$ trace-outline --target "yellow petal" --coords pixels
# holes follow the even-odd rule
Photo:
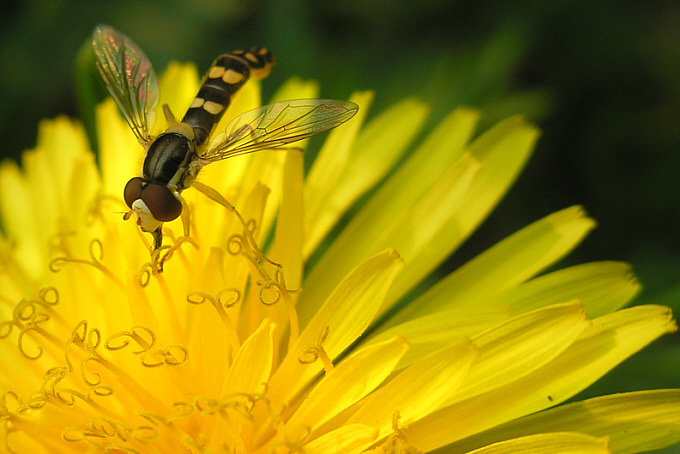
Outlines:
[[[639,306],[594,319],[592,323],[566,351],[541,368],[526,376],[490,392],[445,408],[410,426],[407,431],[409,440],[422,450],[431,450],[514,419],[551,407],[571,397],[591,384],[622,361],[658,337],[677,329],[668,308],[656,306]],[[465,425],[455,425],[460,420],[465,420]]]
[[[272,378],[270,385],[270,393],[276,400],[285,401],[299,392],[301,388],[318,374],[323,368],[319,361],[309,364],[301,364],[300,359],[309,348],[323,348],[328,357],[332,360],[341,353],[362,334],[371,322],[383,301],[389,287],[404,265],[398,254],[392,249],[377,255],[356,267],[337,287],[306,327]]]
[[[281,102],[292,99],[307,99],[318,98],[320,87],[318,81],[312,80],[307,80],[297,77],[293,77],[288,79],[279,87],[269,103]]]
[[[360,423],[379,428],[381,438],[391,432],[395,412],[399,415],[399,424],[407,426],[436,410],[454,393],[467,375],[471,364],[477,355],[477,351],[470,342],[464,342],[439,351],[410,366],[366,399],[349,419],[346,424]]]
[[[585,401],[572,403],[514,421],[461,441],[449,447],[450,452],[468,452],[476,447],[497,441],[541,432],[560,431],[569,431],[580,432],[597,437],[608,437],[612,452],[623,453],[645,452],[662,448],[680,442],[680,389],[631,392],[593,398]]]
[[[392,372],[401,358],[408,349],[408,343],[402,338],[395,338],[391,340],[361,349],[342,361],[317,384],[300,407],[286,424],[286,429],[294,434],[305,427],[312,431],[358,401],[379,386]]]
[[[385,183],[353,219],[306,278],[305,292],[299,301],[300,316],[302,321],[309,319],[313,312],[312,301],[324,298],[347,272],[357,263],[386,247],[398,246],[390,243],[391,238],[383,236],[386,231],[394,232],[395,220],[403,219],[404,213],[416,206],[422,196],[438,179],[441,175],[452,167],[462,157],[464,147],[472,133],[478,117],[476,112],[460,109],[451,114],[430,134],[425,142]],[[407,272],[411,274],[420,272],[409,268]]]
[[[243,200],[260,180],[257,176],[257,171],[247,170],[252,168],[251,161],[263,152],[236,156],[223,162],[214,163],[205,167],[198,176],[200,180],[226,196],[229,201],[240,209],[244,209]],[[261,106],[261,85],[259,80],[249,79],[247,83],[241,88],[231,100],[229,107],[220,121],[215,127],[209,147],[214,145],[223,140],[226,128],[236,117]],[[247,179],[247,185],[240,189],[238,185]],[[239,188],[240,192],[234,194],[235,188]],[[268,155],[273,152],[266,152],[263,154]],[[279,155],[271,155],[274,159]]]
[[[154,133],[158,134],[164,131],[167,126],[162,108],[162,104],[168,104],[178,122],[187,110],[191,102],[198,92],[199,86],[198,87],[199,75],[195,64],[181,64],[177,62],[170,62],[165,70],[159,80],[159,87],[161,98],[158,106],[156,110],[156,124],[154,128]]]
[[[566,303],[537,310],[514,318],[500,325],[494,327],[472,338],[473,344],[478,348],[479,352],[464,383],[456,394],[456,399],[468,399],[516,380],[542,367],[567,349],[574,341],[589,325],[580,303]],[[447,404],[453,403],[451,399]]]
[[[81,126],[66,117],[61,117],[51,121],[43,121],[40,125],[36,149],[23,153],[23,174],[12,161],[5,161],[0,168],[0,211],[6,237],[16,244],[15,254],[24,271],[35,278],[44,274],[47,270],[48,259],[47,246],[55,243],[56,239],[82,227],[86,222],[87,209],[95,200],[96,195],[92,192],[79,193],[76,201],[72,199],[73,185],[83,184],[82,188],[91,191],[92,184],[97,185],[97,176],[92,157],[87,150],[87,143]]]
[[[579,303],[567,303],[546,308],[525,314],[490,328],[493,318],[486,320],[474,318],[470,326],[464,314],[461,320],[450,318],[451,313],[440,313],[397,326],[376,337],[376,341],[388,334],[400,333],[405,336],[416,353],[409,351],[399,366],[404,367],[432,352],[461,341],[465,337],[471,337],[473,343],[479,350],[480,354],[473,364],[465,383],[451,399],[468,398],[488,391],[536,370],[565,350],[588,325],[581,307]],[[506,314],[490,314],[498,319],[505,319]],[[473,332],[468,326],[476,328]]]
[[[144,151],[127,124],[122,118],[115,103],[112,99],[108,99],[98,106],[96,111],[97,129],[99,140],[100,154],[99,159],[102,172],[103,194],[114,198],[119,201],[120,210],[126,210],[122,195],[124,187],[130,178],[140,175],[144,156]]]
[[[74,165],[72,171],[72,175],[65,192],[68,194],[65,202],[64,211],[66,215],[68,225],[72,227],[78,227],[83,228],[83,223],[88,224],[88,216],[92,216],[92,208],[94,200],[92,195],[97,193],[101,185],[99,174],[93,155],[86,153],[74,159]]]
[[[302,217],[303,209],[302,193],[303,189],[303,153],[292,151],[286,153],[281,206],[277,219],[274,245],[270,254],[271,258],[282,265],[285,273],[285,280],[287,288],[298,289],[301,285],[303,268],[302,255],[303,229],[303,221]]]
[[[255,184],[264,184],[273,190],[267,202],[261,224],[259,228],[263,238],[267,235],[275,221],[279,210],[282,197],[281,190],[285,187],[283,183],[285,163],[288,154],[298,153],[306,148],[307,139],[294,144],[289,151],[275,150],[262,151],[251,155],[249,165],[242,183],[244,188],[248,188]],[[273,98],[273,102],[283,101],[293,99],[305,99],[318,97],[319,87],[317,81],[311,81],[292,79],[279,88]]]
[[[74,151],[77,147],[71,148],[67,137],[75,138],[69,131],[69,120],[63,117],[59,120],[51,121],[43,121],[40,125],[38,143],[35,149],[25,152],[22,157],[22,165],[27,183],[30,185],[32,198],[31,202],[36,212],[40,213],[41,227],[49,227],[53,222],[57,214],[63,207],[65,201],[59,196],[66,191],[67,183],[71,177],[73,159],[75,159]],[[54,156],[55,152],[68,146],[68,152],[60,160]]]
[[[527,454],[605,454],[610,453],[608,438],[599,438],[579,433],[567,432],[556,432],[554,433],[542,433],[520,438],[515,438],[505,441],[496,443],[470,452],[470,454],[504,454],[502,453]]]
[[[429,247],[418,250],[415,256],[404,256],[409,265],[408,272],[390,291],[387,304],[391,305],[446,259],[475,229],[494,207],[516,179],[531,153],[539,134],[535,126],[525,123],[519,116],[501,122],[475,140],[466,148],[466,152],[480,165],[480,169],[475,175],[470,184],[462,194],[462,198],[453,212],[431,240]]]
[[[621,308],[640,292],[641,286],[632,272],[630,265],[620,262],[592,262],[563,269],[532,279],[510,290],[493,297],[491,305],[497,304],[507,307],[511,314],[520,314],[541,307],[577,298],[583,306],[587,314],[591,317],[600,316],[612,312]]]
[[[305,209],[304,218],[305,242],[303,251],[304,257],[308,256],[332,227],[340,216],[361,192],[357,192],[355,187],[344,188],[340,191],[340,181],[346,170],[349,163],[364,149],[354,145],[356,137],[363,123],[373,98],[373,92],[360,92],[355,94],[349,99],[360,107],[358,112],[348,123],[332,131],[322,147],[311,168],[305,182],[304,203]],[[370,182],[374,172],[378,174],[374,178],[378,178],[384,174],[379,172],[379,166],[370,166],[363,169],[360,174],[366,182]],[[395,155],[404,149],[396,146],[386,149],[392,153],[383,159],[390,162],[390,156]],[[364,190],[367,184],[363,184]],[[375,124],[377,120],[371,123]]]
[[[13,161],[4,161],[0,167],[0,211],[2,215],[4,235],[14,244],[14,253],[20,263],[22,271],[34,274],[36,270],[43,268],[47,261],[47,256],[41,242],[42,235],[40,231],[40,224],[35,222],[38,217],[25,180],[18,167]]]
[[[439,312],[405,322],[384,331],[367,341],[367,345],[384,341],[396,335],[404,336],[409,342],[411,347],[400,363],[400,367],[405,367],[423,358],[433,352],[452,344],[456,344],[510,318],[507,311],[496,306],[480,308],[480,310],[471,310],[465,307],[451,309],[447,311]]]
[[[228,372],[223,393],[262,393],[272,371],[273,352],[273,332],[274,326],[270,320],[263,320],[259,328],[248,337],[239,350]]]
[[[575,246],[594,225],[593,221],[587,217],[580,207],[573,207],[552,214],[528,226],[497,244],[440,281],[434,287],[410,304],[407,309],[398,314],[390,323],[391,324],[461,304],[477,306],[497,293],[510,289],[522,283],[563,256]]]
[[[377,437],[378,431],[374,428],[359,424],[353,424],[344,426],[327,433],[304,445],[304,454],[328,454],[333,453],[352,454],[361,452],[365,446],[371,444]]]

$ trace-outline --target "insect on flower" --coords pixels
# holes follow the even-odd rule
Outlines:
[[[219,56],[209,69],[196,96],[181,121],[177,121],[167,105],[162,105],[168,128],[156,137],[151,137],[149,132],[152,126],[159,97],[156,75],[149,60],[141,49],[125,35],[111,27],[100,25],[93,30],[92,41],[96,66],[107,89],[146,153],[140,177],[133,177],[124,187],[124,199],[130,210],[125,215],[125,220],[134,214],[142,231],[151,233],[153,237],[152,256],[162,247],[162,224],[182,216],[185,232],[188,236],[189,223],[186,205],[180,193],[192,185],[213,199],[220,196],[195,180],[202,167],[215,161],[267,149],[280,149],[289,144],[324,132],[346,122],[357,112],[358,106],[350,102],[322,99],[300,99],[271,104],[240,115],[229,124],[220,140],[209,141],[214,128],[226,111],[232,97],[250,77],[262,78],[267,76],[274,61],[273,55],[265,48],[255,48],[245,51],[237,51]],[[234,206],[224,205],[235,212]]]

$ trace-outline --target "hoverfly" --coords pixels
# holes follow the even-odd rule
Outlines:
[[[124,199],[130,210],[124,215],[127,220],[133,213],[141,230],[153,234],[152,256],[162,245],[162,224],[181,216],[185,205],[180,193],[191,186],[202,167],[215,161],[267,149],[279,149],[289,144],[327,131],[349,120],[358,111],[358,106],[350,102],[322,99],[295,100],[271,104],[238,116],[227,126],[223,139],[209,145],[208,139],[229,105],[232,97],[250,77],[265,78],[274,62],[273,56],[267,49],[259,48],[223,54],[216,59],[204,77],[201,87],[181,121],[177,121],[166,104],[162,107],[168,125],[166,131],[155,137],[150,137],[150,131],[159,97],[159,91],[155,73],[149,60],[141,49],[124,34],[108,26],[99,25],[93,30],[92,43],[96,66],[107,89],[146,153],[140,176],[132,178],[124,187]],[[188,220],[184,228],[188,231]]]

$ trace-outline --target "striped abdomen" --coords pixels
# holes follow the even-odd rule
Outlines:
[[[273,55],[266,49],[260,48],[253,48],[247,51],[237,51],[219,56],[214,62],[206,75],[197,95],[182,120],[193,128],[195,132],[197,145],[202,144],[209,136],[213,128],[217,124],[228,107],[232,96],[240,89],[250,76],[257,78],[266,77],[274,61]]]

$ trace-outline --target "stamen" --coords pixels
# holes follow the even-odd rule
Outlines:
[[[280,268],[280,265],[266,257],[264,253],[260,250],[254,237],[254,234],[257,228],[257,224],[255,220],[251,219],[247,222],[237,209],[230,203],[216,190],[202,183],[195,181],[193,187],[234,214],[243,227],[244,231],[243,235],[240,240],[242,245],[234,255],[240,253],[246,245],[255,253],[258,262],[262,259]],[[249,241],[243,241],[244,238]]]
[[[149,283],[153,274],[153,266],[151,262],[145,263],[137,274],[137,279],[138,283],[142,288],[146,287]]]
[[[123,283],[118,279],[116,275],[107,268],[102,263],[104,252],[102,241],[98,239],[93,239],[89,246],[90,260],[80,259],[68,257],[58,257],[52,260],[49,265],[49,269],[54,273],[61,271],[61,265],[64,263],[78,263],[88,265],[100,270],[113,282],[122,289],[125,289]]]
[[[48,246],[50,253],[50,257],[59,254],[64,254],[68,255],[69,248],[67,240],[76,236],[76,231],[66,231],[64,226],[60,226],[58,231],[49,238],[48,242]]]
[[[304,454],[304,447],[311,433],[310,428],[306,426],[301,429],[301,433],[298,439],[293,441],[288,441],[288,440],[274,444],[270,451],[273,454]]]
[[[390,435],[380,447],[382,448],[384,453],[389,454],[421,454],[423,452],[409,445],[406,435],[400,427],[399,424],[400,415],[398,410],[395,410],[392,419],[392,424],[393,434]]]
[[[300,353],[297,360],[302,364],[313,364],[317,359],[321,359],[326,374],[328,374],[334,367],[330,358],[324,348],[323,344],[327,338],[329,333],[329,328],[327,325],[320,334],[316,345],[309,346]]]
[[[294,292],[286,288],[282,265],[268,258],[259,247],[255,238],[255,233],[257,229],[257,222],[253,219],[246,221],[237,209],[218,192],[214,189],[199,182],[194,182],[194,187],[209,198],[221,205],[234,214],[243,227],[243,233],[231,235],[228,239],[226,247],[228,252],[233,255],[242,255],[251,261],[263,279],[256,283],[260,286],[259,299],[265,305],[274,305],[283,297],[289,317],[291,332],[289,339],[289,346],[295,341],[299,334],[299,328],[296,311],[290,293]],[[271,278],[262,265],[263,260],[276,268],[275,279]],[[266,294],[273,290],[273,295]]]
[[[221,306],[225,308],[230,308],[236,305],[241,299],[241,293],[238,289],[234,288],[226,288],[217,293],[217,299]]]
[[[21,354],[25,357],[30,360],[35,360],[41,357],[43,353],[43,348],[37,345],[37,353],[34,355],[29,355],[25,347],[24,340],[27,333],[34,331],[39,332],[38,323],[42,323],[49,320],[49,316],[45,314],[38,314],[34,317],[32,317],[31,321],[27,322],[21,330],[18,335],[17,341],[19,350]]]
[[[165,348],[153,348],[156,342],[155,334],[148,328],[141,326],[135,326],[130,330],[117,333],[109,336],[104,345],[107,350],[114,351],[122,350],[134,344],[141,349],[131,352],[140,357],[141,364],[147,367],[157,367],[165,365],[179,365],[186,361],[188,354],[188,349],[179,345],[171,345]]]
[[[21,408],[22,406],[19,397],[15,392],[11,391],[7,391],[2,394],[0,401],[0,420],[5,420],[9,416],[15,415],[22,411]]]
[[[102,337],[100,331],[95,328],[88,330],[88,326],[87,321],[81,321],[74,328],[70,337],[67,341],[65,348],[66,362],[69,370],[74,370],[73,365],[70,358],[71,354],[71,346],[76,346],[88,353],[80,362],[80,375],[83,382],[90,387],[96,387],[100,385],[102,378],[100,373],[96,372],[88,372],[87,367],[91,362],[98,363],[111,370],[116,368],[101,356],[97,349],[101,344]]]
[[[32,355],[28,353],[24,341],[27,334],[31,332],[35,332],[45,338],[49,338],[48,334],[39,325],[48,321],[51,319],[50,315],[40,310],[43,307],[40,301],[21,299],[14,309],[12,321],[8,321],[3,323],[0,329],[0,338],[8,337],[15,326],[20,330],[17,337],[17,346],[21,354],[26,358],[30,360],[41,358],[43,351],[42,347],[37,346],[37,353]],[[54,338],[51,339],[54,343]]]
[[[42,288],[39,292],[39,297],[42,303],[46,305],[53,306],[59,303],[59,295],[57,289],[53,287]]]
[[[103,452],[124,452],[135,453],[137,451],[122,445],[117,445],[111,446],[111,442],[116,439],[120,442],[127,443],[138,428],[133,427],[129,427],[122,422],[107,418],[93,418],[89,424],[85,425],[75,425],[67,428],[62,431],[62,439],[67,442],[76,442],[83,441],[93,446],[98,448]],[[115,449],[111,450],[112,446]]]
[[[280,300],[281,296],[281,292],[276,282],[272,280],[268,281],[257,281],[258,286],[260,287],[259,294],[259,299],[262,304],[267,305],[274,305]]]
[[[38,344],[38,337],[48,341],[54,346],[61,349],[62,341],[45,329],[45,323],[53,319],[64,322],[53,308],[59,303],[59,293],[54,287],[46,287],[39,291],[38,299],[21,299],[14,307],[12,313],[12,319],[0,322],[0,339],[8,338],[14,331],[16,327],[18,331],[17,338],[17,347],[19,351],[26,359],[35,360],[41,357],[43,353],[43,349],[40,345],[36,345],[34,354],[29,352],[27,339],[31,339],[34,343]],[[37,336],[28,336],[34,334]]]
[[[166,418],[163,418],[163,421],[166,425],[175,420],[189,417],[195,412],[195,408],[192,403],[184,402],[174,402],[172,405],[173,408],[177,409],[177,412],[171,415]]]
[[[264,397],[260,394],[238,393],[229,394],[218,399],[214,399],[203,396],[197,397],[194,401],[195,408],[203,415],[219,414],[226,417],[226,410],[232,410],[249,421],[253,421],[252,413],[256,403]]]
[[[76,404],[76,398],[93,406],[98,409],[102,408],[94,403],[91,397],[92,393],[98,396],[108,396],[113,394],[112,388],[105,386],[97,386],[92,388],[85,394],[73,389],[58,386],[69,374],[68,368],[64,367],[56,367],[49,370],[46,375],[45,379],[41,388],[41,393],[35,394],[37,399],[32,402],[33,406],[48,402],[58,403],[67,407],[70,407]]]
[[[219,316],[225,326],[227,335],[233,352],[237,352],[240,347],[240,340],[237,334],[237,329],[228,315],[225,310],[228,306],[223,304],[221,298],[222,298],[229,293],[235,294],[236,298],[232,304],[232,306],[240,300],[241,295],[239,290],[235,289],[225,289],[219,292],[217,298],[215,298],[210,295],[200,292],[194,292],[187,295],[187,300],[190,304],[199,305],[203,304],[205,301],[209,301],[213,305]]]
[[[286,287],[284,275],[283,266],[265,256],[256,244],[251,231],[250,236],[252,243],[256,246],[252,250],[254,256],[244,251],[244,246],[251,244],[245,240],[246,235],[235,234],[230,237],[227,246],[229,253],[233,255],[239,254],[243,257],[250,261],[262,279],[255,282],[260,287],[258,297],[261,303],[265,305],[274,305],[283,297],[289,317],[290,331],[289,342],[290,346],[297,338],[299,334],[299,328],[296,309],[290,294],[299,292],[301,289],[291,290]],[[275,268],[275,279],[273,279],[267,271],[262,261],[274,266]],[[249,228],[254,232],[255,226],[254,221],[248,224]]]
[[[85,220],[86,225],[91,226],[98,220],[102,222],[106,222],[108,214],[112,211],[118,210],[124,207],[127,208],[121,198],[105,194],[98,193],[91,201],[87,210]],[[133,214],[131,209],[128,214],[124,215],[124,219],[126,220]],[[104,202],[109,202],[115,207],[104,207]]]
[[[227,248],[228,253],[232,255],[236,255],[240,254],[243,250],[244,238],[241,234],[232,234],[228,239],[226,248]]]
[[[173,241],[173,245],[169,247],[164,247],[163,249],[168,251],[162,256],[161,265],[166,261],[172,256],[174,252],[180,250],[180,247],[185,243],[191,244],[194,248],[198,250],[199,246],[193,238],[189,235],[182,235],[178,237],[174,237],[174,233],[172,230],[166,229],[164,236],[172,240]],[[160,253],[158,256],[161,257]]]
[[[164,245],[152,251],[151,256],[151,261],[143,264],[138,274],[138,282],[142,288],[148,285],[152,275],[158,275],[162,272],[164,264],[170,259],[174,252],[179,250],[183,243],[189,243],[197,249],[199,249],[198,245],[192,237],[185,235],[175,238],[171,230],[166,230],[164,234],[166,238],[172,239],[174,243],[172,246],[168,245]],[[145,238],[145,244],[147,244]]]

